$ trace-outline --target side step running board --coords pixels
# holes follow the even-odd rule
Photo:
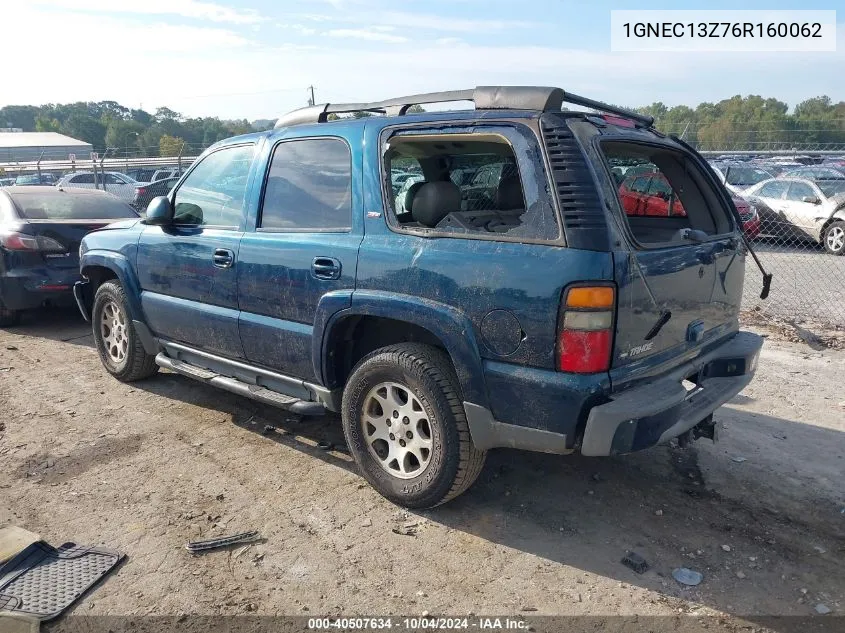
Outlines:
[[[174,372],[251,399],[270,405],[286,409],[299,415],[308,416],[322,415],[326,413],[325,407],[319,402],[303,400],[274,391],[261,386],[247,383],[234,378],[223,376],[215,372],[189,364],[183,361],[173,359],[162,352],[157,355],[155,360],[157,365],[169,369]]]

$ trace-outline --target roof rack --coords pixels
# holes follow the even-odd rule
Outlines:
[[[327,122],[329,114],[364,112],[381,113],[389,115],[405,115],[410,107],[414,105],[455,101],[473,101],[476,110],[494,110],[498,109],[513,110],[560,111],[564,102],[631,119],[650,127],[654,121],[653,117],[648,116],[587,98],[552,87],[508,86],[479,86],[473,89],[418,94],[369,103],[321,104],[294,110],[280,117],[275,125],[275,129],[301,124]]]

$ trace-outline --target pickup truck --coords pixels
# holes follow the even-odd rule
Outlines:
[[[712,413],[751,382],[763,339],[738,327],[746,250],[732,199],[702,157],[681,140],[655,131],[651,118],[554,88],[501,86],[419,95],[371,103],[314,105],[282,116],[273,130],[223,140],[204,152],[167,196],[152,199],[144,219],[116,223],[83,238],[80,250],[81,281],[74,290],[78,305],[91,326],[105,370],[123,382],[147,378],[161,368],[306,416],[338,412],[348,446],[364,477],[386,498],[410,508],[433,507],[464,493],[481,472],[488,449],[506,447],[557,454],[619,455],[669,442],[716,436]],[[659,216],[626,215],[612,168],[621,165],[660,173],[685,213]],[[397,210],[392,175],[410,171],[421,175]],[[409,113],[413,104],[471,100],[469,110]],[[481,194],[456,173],[483,169],[496,175]],[[563,111],[565,102],[591,111]],[[384,115],[355,118],[358,110]]]

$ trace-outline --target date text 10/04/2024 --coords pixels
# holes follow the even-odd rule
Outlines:
[[[508,617],[477,617],[473,618],[465,617],[452,618],[423,616],[397,619],[386,617],[362,618],[309,618],[307,629],[312,630],[389,630],[393,629],[414,631],[423,630],[529,630],[530,624],[523,619]]]

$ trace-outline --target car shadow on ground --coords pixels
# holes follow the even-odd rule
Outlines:
[[[835,504],[776,471],[760,477],[708,442],[686,449],[666,445],[633,455],[605,458],[535,454],[503,449],[491,451],[480,479],[467,493],[440,508],[416,513],[430,521],[550,561],[654,591],[663,599],[681,598],[741,616],[777,630],[796,630],[801,620],[772,621],[763,614],[781,611],[779,590],[773,590],[770,604],[759,604],[759,586],[795,585],[796,599],[800,588],[808,588],[806,613],[810,615],[814,591],[831,601],[844,592],[845,522]],[[136,385],[146,391],[230,415],[235,425],[353,473],[358,471],[346,449],[339,417],[303,418],[273,407],[263,405],[174,374],[165,373]],[[720,416],[732,425],[753,426],[761,435],[756,447],[772,441],[778,450],[788,451],[793,444],[817,448],[817,460],[841,471],[844,437],[837,431],[759,414],[731,410]],[[705,579],[697,588],[684,587],[673,579],[672,570],[683,566],[703,572]],[[644,556],[651,568],[639,575],[620,562],[629,549]],[[574,601],[586,599],[589,586],[565,588]],[[815,554],[814,573],[803,572],[801,558]],[[816,543],[826,543],[822,557],[811,546]],[[757,585],[746,599],[742,588]],[[736,405],[750,401],[738,398]]]
[[[40,338],[90,347],[94,346],[91,325],[83,319],[76,305],[70,306],[44,308],[23,312],[20,324],[15,326],[4,328],[8,333],[17,336]]]

